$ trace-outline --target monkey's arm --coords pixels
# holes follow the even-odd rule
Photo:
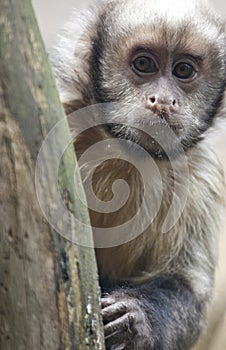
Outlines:
[[[205,325],[206,308],[212,296],[217,255],[218,237],[222,204],[224,200],[224,177],[221,170],[221,166],[216,158],[209,153],[208,156],[211,162],[207,162],[205,152],[198,153],[190,161],[192,179],[185,209],[180,219],[172,230],[179,233],[180,247],[175,254],[173,248],[176,241],[172,239],[172,244],[167,252],[165,241],[169,243],[174,231],[168,233],[164,236],[158,235],[153,246],[141,255],[142,262],[146,264],[142,271],[151,273],[150,278],[144,283],[138,285],[138,278],[134,278],[135,284],[124,288],[114,288],[103,300],[102,309],[105,326],[106,345],[112,350],[124,349],[129,350],[187,350],[191,348],[198,338]],[[160,265],[160,259],[159,255],[153,255],[157,252],[166,251],[164,262]],[[157,268],[156,274],[149,260],[144,258],[155,257],[153,262]],[[139,242],[137,241],[133,248],[135,250]]]
[[[103,315],[105,323],[105,329],[106,345],[115,349],[138,349],[149,350],[153,349],[166,350],[184,350],[189,349],[198,337],[201,329],[203,310],[205,305],[205,301],[198,298],[185,278],[175,275],[169,275],[156,278],[149,282],[134,288],[125,288],[119,289],[102,299]]]

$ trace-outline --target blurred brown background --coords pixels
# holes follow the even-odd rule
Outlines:
[[[220,255],[216,278],[215,298],[209,316],[209,326],[204,337],[200,341],[198,345],[194,350],[226,350],[226,251],[226,208],[223,213],[222,228],[220,239]],[[78,9],[86,6],[86,5],[93,0],[47,0],[33,0],[33,4],[37,15],[38,20],[45,44],[48,50],[50,49],[55,37],[57,31],[60,29],[70,16],[72,8]],[[212,143],[216,150],[218,156],[224,165],[225,171],[226,174],[226,124],[222,125],[214,137]],[[216,9],[226,18],[226,0],[212,0],[211,2]]]

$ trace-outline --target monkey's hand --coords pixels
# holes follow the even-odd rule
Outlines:
[[[116,350],[151,349],[152,347],[151,341],[152,337],[152,332],[145,312],[142,306],[143,304],[138,298],[130,296],[123,291],[117,291],[102,298],[102,313],[104,324],[105,341],[107,349]]]
[[[186,350],[191,349],[198,337],[202,329],[204,312],[207,300],[198,296],[190,286],[189,282],[181,276],[175,275],[168,275],[164,276],[160,276],[141,285],[128,288],[123,288],[114,290],[102,299],[102,312],[104,323],[105,340],[107,349],[114,350],[152,350],[156,349],[167,350]]]

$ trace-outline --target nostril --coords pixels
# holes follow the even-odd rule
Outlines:
[[[156,100],[155,96],[154,96],[150,98],[151,103],[153,104],[157,101]]]
[[[172,105],[175,106],[176,105],[176,101],[175,98],[172,102]]]

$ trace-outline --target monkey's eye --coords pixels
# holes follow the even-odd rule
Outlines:
[[[158,70],[157,66],[153,59],[152,58],[148,56],[141,55],[139,56],[134,58],[133,62],[132,63],[132,68],[136,73],[141,74],[152,74],[157,72]]]
[[[181,63],[176,64],[173,70],[173,75],[180,79],[184,80],[193,78],[195,76],[196,72],[196,71],[192,65],[188,63],[183,62],[179,62]]]

